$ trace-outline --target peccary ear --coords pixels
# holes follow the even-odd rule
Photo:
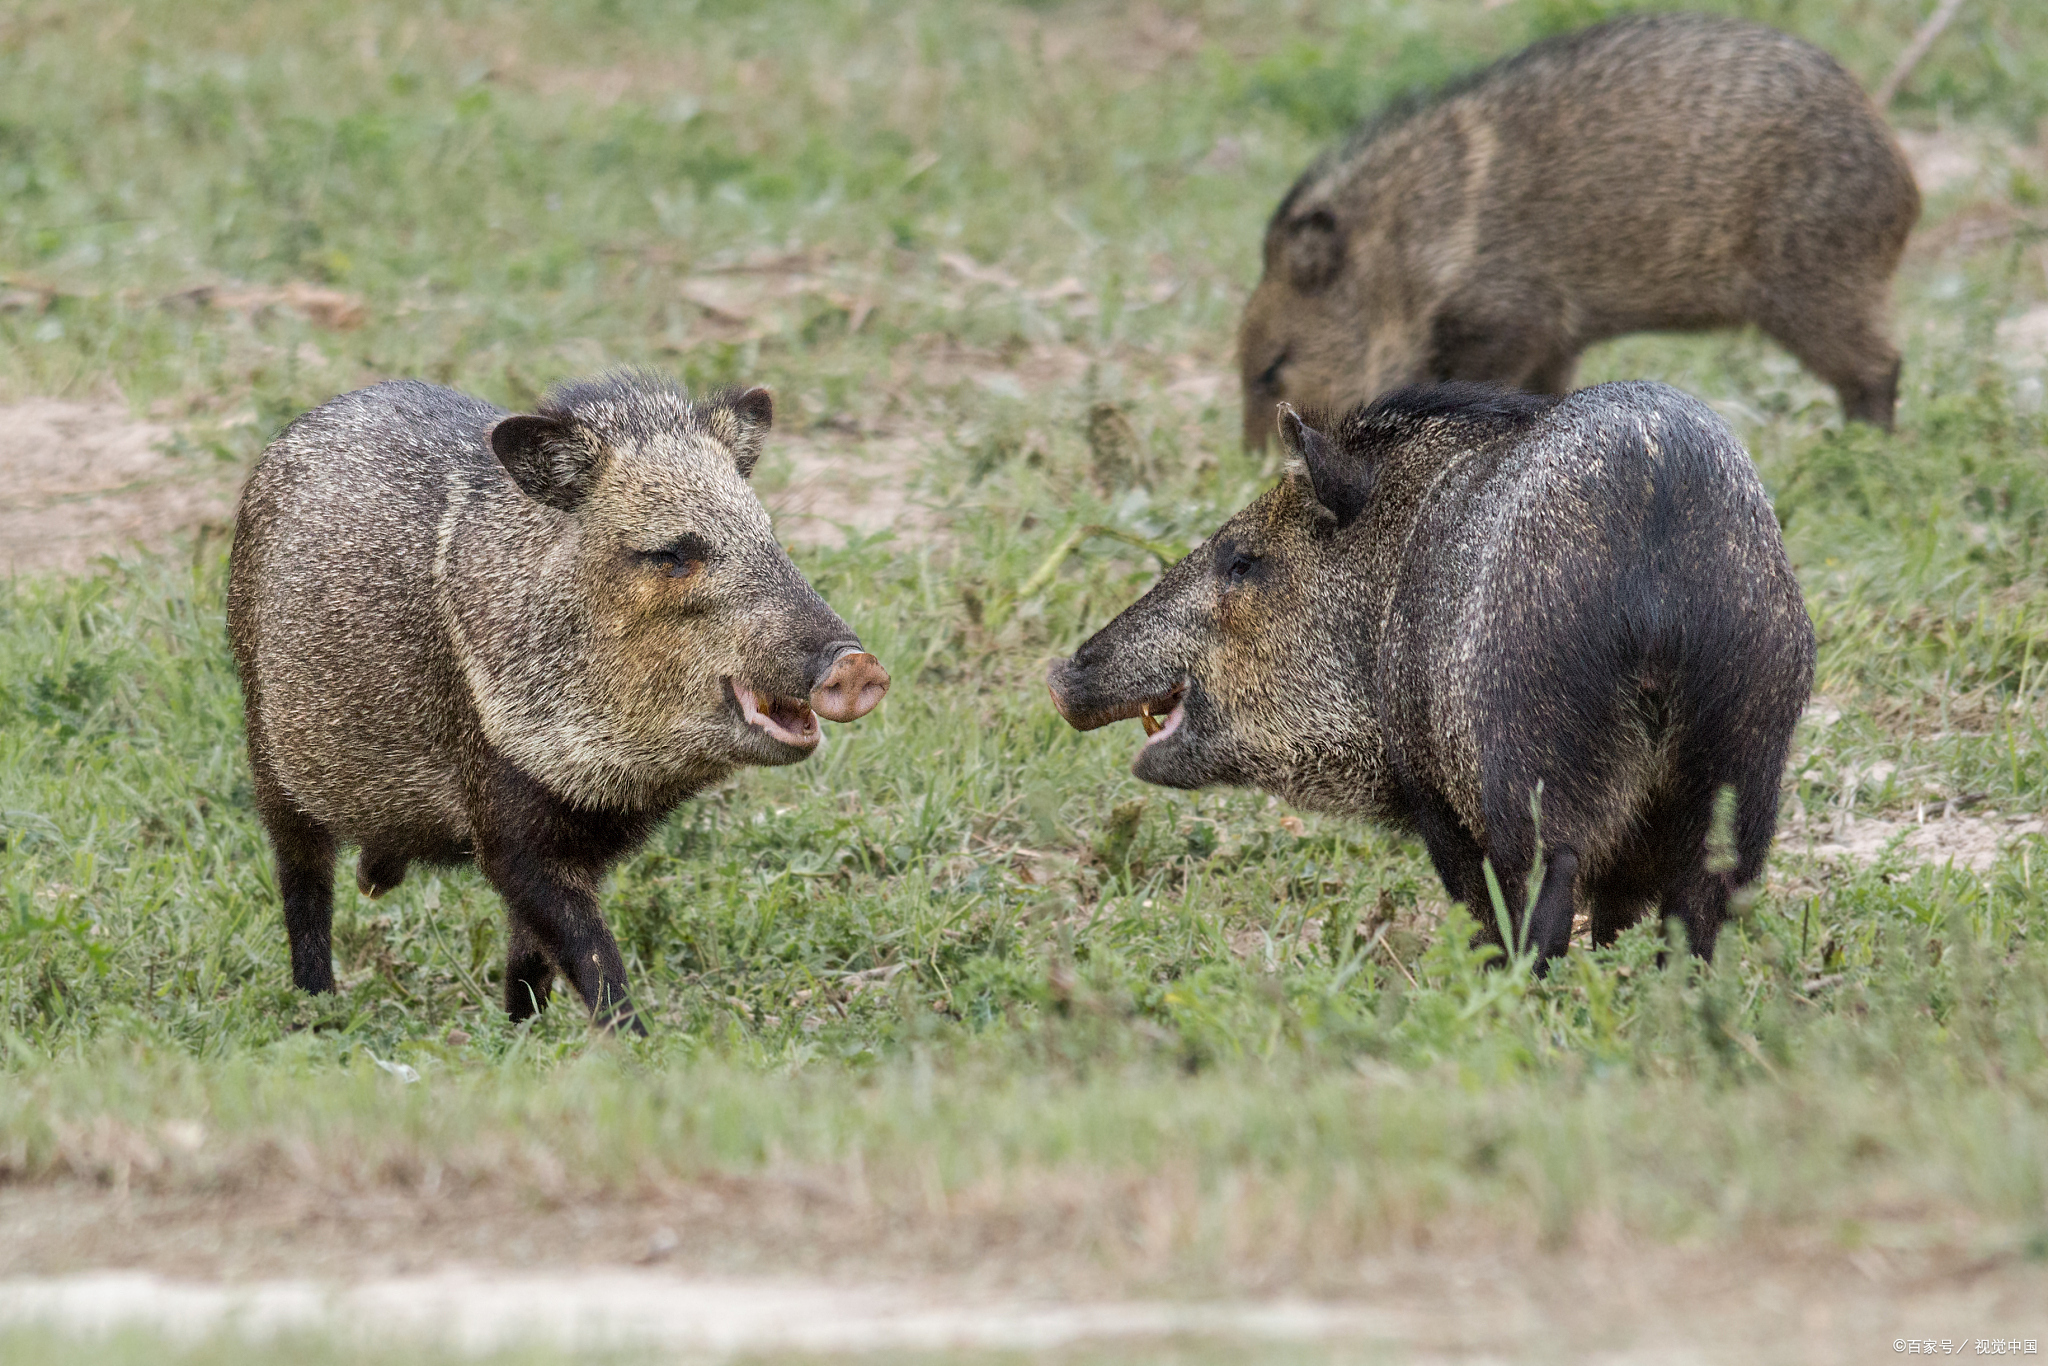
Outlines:
[[[1281,227],[1280,262],[1292,287],[1304,293],[1316,293],[1327,287],[1339,272],[1343,261],[1344,240],[1333,214],[1325,209],[1315,209],[1289,221]]]
[[[765,387],[755,386],[709,405],[705,411],[706,421],[711,433],[731,450],[740,474],[749,479],[765,445],[765,440],[773,420],[773,399],[771,391]]]
[[[1290,404],[1279,404],[1279,429],[1284,446],[1299,463],[1315,501],[1330,514],[1338,528],[1350,524],[1367,505],[1374,483],[1371,469],[1358,460],[1347,456],[1322,432],[1309,424]]]
[[[488,431],[492,450],[515,483],[529,496],[542,503],[571,512],[587,498],[596,482],[602,458],[584,433],[566,421],[541,415],[526,414],[506,417]]]

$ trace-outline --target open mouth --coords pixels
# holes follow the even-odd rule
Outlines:
[[[1179,728],[1184,718],[1184,702],[1192,684],[1185,674],[1172,688],[1145,698],[1121,700],[1099,704],[1089,697],[1085,682],[1077,688],[1071,661],[1057,661],[1049,668],[1047,681],[1052,701],[1063,719],[1077,730],[1088,731],[1133,718],[1139,719],[1146,733],[1148,745],[1164,739]]]
[[[808,750],[818,744],[822,735],[817,716],[805,699],[759,693],[735,681],[729,680],[733,695],[745,723],[751,728],[786,746]]]
[[[1145,745],[1149,747],[1163,741],[1177,730],[1184,719],[1186,686],[1182,684],[1170,693],[1140,704],[1139,719],[1147,737]],[[1164,711],[1163,721],[1159,714]]]

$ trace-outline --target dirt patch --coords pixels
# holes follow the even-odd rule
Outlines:
[[[1898,842],[1898,851],[1911,863],[1952,864],[1980,874],[1988,872],[2008,846],[2024,836],[2043,834],[2045,825],[2038,816],[1942,815],[1938,809],[1923,812],[1919,819],[1894,820],[1875,817],[1845,817],[1807,824],[1789,820],[1777,841],[1781,852],[1806,855],[1823,861],[1846,862],[1862,865],[1875,862]]]
[[[1022,400],[1082,384],[1096,358],[1080,348],[1054,342],[1006,349],[973,346],[947,334],[921,336],[914,347],[899,348],[891,358],[891,384],[900,387],[914,384],[938,393],[967,383],[995,397]]]
[[[204,525],[226,526],[242,471],[205,453],[173,454],[169,426],[134,419],[121,404],[34,399],[0,407],[0,573],[81,572],[98,556],[164,548],[182,534]]]
[[[890,281],[869,270],[800,253],[763,255],[681,276],[675,287],[677,298],[698,315],[690,335],[700,333],[713,340],[747,340],[782,334],[835,311],[842,316],[833,320],[852,333],[864,328],[877,304],[894,295]]]
[[[0,407],[0,574],[83,572],[101,555],[163,550],[202,526],[222,531],[230,525],[243,470],[202,451],[177,453],[170,425],[134,419],[122,405],[37,399]],[[897,433],[841,433],[825,428],[812,433],[776,434],[755,482],[785,541],[794,545],[840,544],[847,531],[864,536],[890,529],[908,538],[928,531],[931,511],[918,501],[923,441]]]
[[[355,1197],[155,1197],[67,1185],[0,1192],[0,1328],[41,1322],[85,1334],[124,1324],[180,1335],[232,1327],[252,1336],[309,1328],[482,1349],[512,1345],[649,1346],[722,1357],[744,1352],[1054,1347],[1068,1342],[1179,1338],[1377,1343],[1419,1359],[1525,1359],[1535,1342],[1554,1360],[1653,1361],[1866,1361],[1894,1354],[1894,1338],[2048,1336],[2048,1268],[2019,1259],[1944,1252],[1775,1246],[1688,1250],[1608,1238],[1559,1254],[1500,1244],[1387,1250],[1323,1268],[1321,1294],[1284,1284],[1202,1295],[1191,1285],[1133,1282],[1085,1256],[1036,1257],[1029,1230],[986,1228],[978,1241],[945,1238],[949,1218],[861,1217],[862,1238],[849,1241],[845,1210],[795,1192],[709,1218],[695,1196],[541,1206],[496,1195]]]
[[[358,296],[304,282],[291,282],[277,287],[230,284],[209,284],[192,287],[167,297],[167,303],[243,314],[253,320],[283,312],[331,330],[354,330],[368,321],[368,304]]]
[[[1895,133],[1923,195],[1934,196],[1958,190],[2004,191],[2004,177],[2012,166],[2032,160],[2032,154],[1997,127],[1974,127],[1966,129],[1899,130]]]
[[[842,435],[825,431],[773,437],[754,482],[783,542],[793,545],[841,545],[845,537],[895,531],[902,540],[929,539],[932,510],[919,500],[924,442],[905,434]]]

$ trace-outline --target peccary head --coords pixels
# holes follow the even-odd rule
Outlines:
[[[1380,750],[1367,662],[1359,659],[1360,620],[1375,595],[1359,582],[1360,567],[1343,553],[1346,533],[1368,505],[1374,471],[1348,458],[1291,408],[1282,408],[1281,431],[1291,455],[1283,481],[1236,514],[1135,603],[1048,672],[1053,701],[1066,721],[1082,731],[1137,716],[1148,735],[1132,769],[1144,781],[1187,789],[1219,784],[1257,786],[1314,809],[1358,811],[1376,783],[1360,767],[1373,765]]]
[[[1370,224],[1356,223],[1324,176],[1312,169],[1276,211],[1266,231],[1263,276],[1248,302],[1237,341],[1243,396],[1244,443],[1248,449],[1262,448],[1273,431],[1277,407],[1284,402],[1304,411],[1345,412],[1395,386],[1423,379],[1424,339],[1420,334],[1421,301],[1413,297],[1417,284],[1398,271],[1372,268],[1375,261],[1403,259],[1397,243],[1375,241]]]
[[[499,610],[458,608],[465,667],[493,742],[566,797],[591,804],[662,802],[737,765],[781,765],[806,758],[822,738],[817,717],[848,722],[872,710],[888,687],[888,675],[789,561],[748,481],[772,421],[772,395],[764,388],[722,393],[694,402],[666,381],[628,374],[558,389],[534,413],[505,417],[489,430],[490,446],[510,478],[539,506],[523,534],[495,548],[469,535],[450,551],[443,593],[503,593]]]

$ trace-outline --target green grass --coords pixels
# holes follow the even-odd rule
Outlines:
[[[1174,6],[1150,22],[1087,6],[588,4],[46,6],[0,15],[0,276],[54,302],[0,313],[0,394],[119,395],[173,417],[190,451],[243,461],[290,414],[371,378],[420,374],[516,405],[557,379],[618,362],[775,385],[783,430],[863,453],[874,432],[913,437],[927,530],[801,550],[801,565],[898,678],[888,703],[800,767],[746,774],[688,806],[614,878],[605,902],[654,1037],[596,1040],[570,1007],[513,1030],[496,1009],[501,910],[473,872],[421,873],[377,905],[338,890],[339,996],[292,993],[271,871],[251,805],[216,543],[161,559],[111,552],[93,575],[0,586],[0,1181],[92,1180],[200,1191],[287,1177],[262,1154],[305,1150],[347,1190],[408,1183],[431,1164],[474,1181],[626,1199],[644,1183],[801,1168],[838,1183],[856,1159],[879,1202],[929,1212],[934,1190],[1028,1212],[1052,1190],[1102,1214],[1062,1245],[1150,1280],[1343,1287],[1351,1254],[1473,1229],[1558,1248],[1611,1225],[1652,1239],[1926,1243],[2048,1256],[2048,865],[2030,838],[1981,874],[1889,856],[1861,869],[1811,863],[1793,847],[1710,973],[1658,968],[1654,926],[1539,983],[1480,968],[1417,845],[1242,794],[1145,790],[1126,774],[1132,728],[1076,735],[1045,704],[1040,671],[1147,585],[1156,563],[1117,539],[1093,538],[1021,596],[1075,526],[1187,546],[1271,477],[1234,450],[1235,396],[1172,387],[1188,374],[1222,374],[1269,206],[1322,142],[1379,99],[1603,12],[1604,4],[1299,4],[1284,22],[1217,4]],[[1623,339],[1590,356],[1582,378],[1667,377],[1723,406],[1773,489],[1821,638],[1818,687],[1840,718],[1803,729],[1785,797],[1794,826],[1964,804],[1972,816],[2042,812],[2048,654],[2048,417],[1994,339],[1998,319],[2048,297],[2036,183],[2017,171],[1990,200],[1931,196],[1929,225],[1985,214],[2000,230],[1910,258],[1899,287],[1907,370],[1899,434],[1840,428],[1830,394],[1754,334]],[[1903,123],[2029,130],[2048,91],[2048,10],[1970,4],[1894,110]],[[1918,3],[1729,5],[1823,40],[1873,86],[1921,17]],[[354,332],[180,303],[195,284],[295,280],[359,295],[368,320]],[[818,280],[747,330],[721,326],[682,299],[688,276],[793,256]],[[1098,487],[1086,430],[1099,401],[1121,404],[1139,438],[1143,484]],[[1163,1255],[1138,1256],[1146,1190],[1173,1212]],[[204,1125],[196,1153],[165,1136],[172,1120]],[[1078,379],[1020,382],[1048,354]],[[413,1065],[423,1082],[401,1088],[373,1060]]]

